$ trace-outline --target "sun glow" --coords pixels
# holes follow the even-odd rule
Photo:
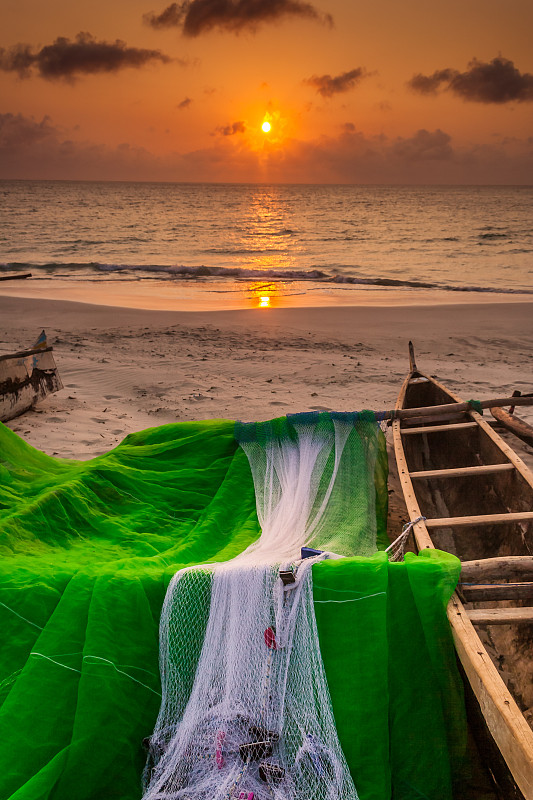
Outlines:
[[[269,133],[271,129],[271,126],[270,122],[266,121],[264,121],[261,126],[262,131],[265,133]]]

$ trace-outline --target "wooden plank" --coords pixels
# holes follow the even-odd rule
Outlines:
[[[396,419],[392,424],[393,436],[398,472],[408,513],[411,520],[423,516],[418,503],[409,474],[405,457],[401,436],[400,421]],[[434,547],[423,520],[413,526],[413,534],[419,550]]]
[[[475,581],[513,579],[533,580],[533,556],[502,556],[462,562],[461,580],[466,581]]]
[[[505,441],[498,435],[481,415],[474,411],[470,411],[470,415],[473,420],[477,422],[479,426],[515,467],[518,472],[529,486],[533,493],[533,472],[529,469],[525,463]],[[516,398],[518,401],[520,398]]]
[[[425,423],[435,422],[442,423],[446,422],[450,423],[460,423],[461,421],[468,422],[468,415],[465,411],[458,413],[448,413],[435,415],[431,417],[423,416],[416,416],[406,420],[404,420],[404,429],[408,426],[421,426]]]
[[[499,473],[515,469],[513,464],[508,463],[502,464],[486,465],[458,468],[428,470],[412,472],[410,474],[411,479],[425,479],[440,478],[463,477],[483,475]]]
[[[459,598],[454,594],[448,606],[447,611],[457,652],[470,684],[479,703],[482,715],[492,736],[519,788],[525,798],[533,798],[533,733],[502,679],[480,640]]]
[[[533,582],[528,582],[503,584],[497,585],[472,585],[465,583],[459,583],[460,590],[466,601],[470,603],[493,601],[514,600],[512,601],[533,599]]]
[[[39,347],[23,351],[16,352],[10,354],[0,355],[0,361],[7,361],[11,359],[17,360],[23,358],[37,354],[47,352],[52,352],[53,349],[51,346],[44,348]]]
[[[478,426],[477,422],[464,422],[464,423],[437,425],[431,425],[409,428],[401,428],[401,435],[407,435],[423,433],[432,433],[441,432],[456,431],[464,429],[469,430],[467,429],[477,428]]]
[[[493,407],[490,410],[495,419],[511,432],[531,446],[533,446],[533,427],[523,420],[509,413],[502,408]]]
[[[511,608],[493,608],[471,609],[467,610],[468,617],[473,624],[529,624],[533,623],[533,607],[513,607]]]
[[[427,519],[425,524],[428,529],[448,527],[462,527],[479,525],[506,524],[531,520],[533,519],[533,510],[526,512],[512,512],[501,514],[478,515],[472,516],[441,518]]]

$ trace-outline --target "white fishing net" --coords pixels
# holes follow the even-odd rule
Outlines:
[[[260,539],[231,562],[183,569],[172,578],[162,612],[160,653],[163,699],[155,730],[149,741],[149,755],[145,773],[145,800],[233,800],[354,800],[358,797],[337,737],[320,649],[313,605],[311,566],[319,558],[375,551],[375,528],[373,472],[377,447],[376,424],[354,424],[353,415],[300,415],[289,420],[240,427],[240,441],[248,456],[255,483],[258,515],[262,530]],[[331,551],[302,558],[302,545]]]

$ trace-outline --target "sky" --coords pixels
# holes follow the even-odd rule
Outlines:
[[[128,0],[46,0],[0,0],[2,9],[0,37],[0,179],[123,180],[217,182],[395,184],[533,184],[533,3],[529,0],[324,0]]]

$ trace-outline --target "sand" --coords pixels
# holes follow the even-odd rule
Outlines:
[[[459,302],[419,304],[419,294],[410,299],[409,292],[387,296],[387,305],[274,308],[231,311],[183,311],[155,310],[13,296],[13,289],[0,287],[0,353],[29,348],[42,328],[46,329],[65,388],[8,425],[32,445],[52,455],[85,460],[116,446],[128,432],[176,421],[221,418],[259,420],[305,410],[391,409],[408,366],[407,345],[409,338],[415,343],[418,367],[438,378],[466,399],[482,399],[533,390],[533,302],[503,301],[466,303],[461,295]],[[405,515],[392,468],[391,494],[394,529]],[[529,460],[533,450],[511,437],[513,447]],[[533,408],[520,414],[533,423]]]

